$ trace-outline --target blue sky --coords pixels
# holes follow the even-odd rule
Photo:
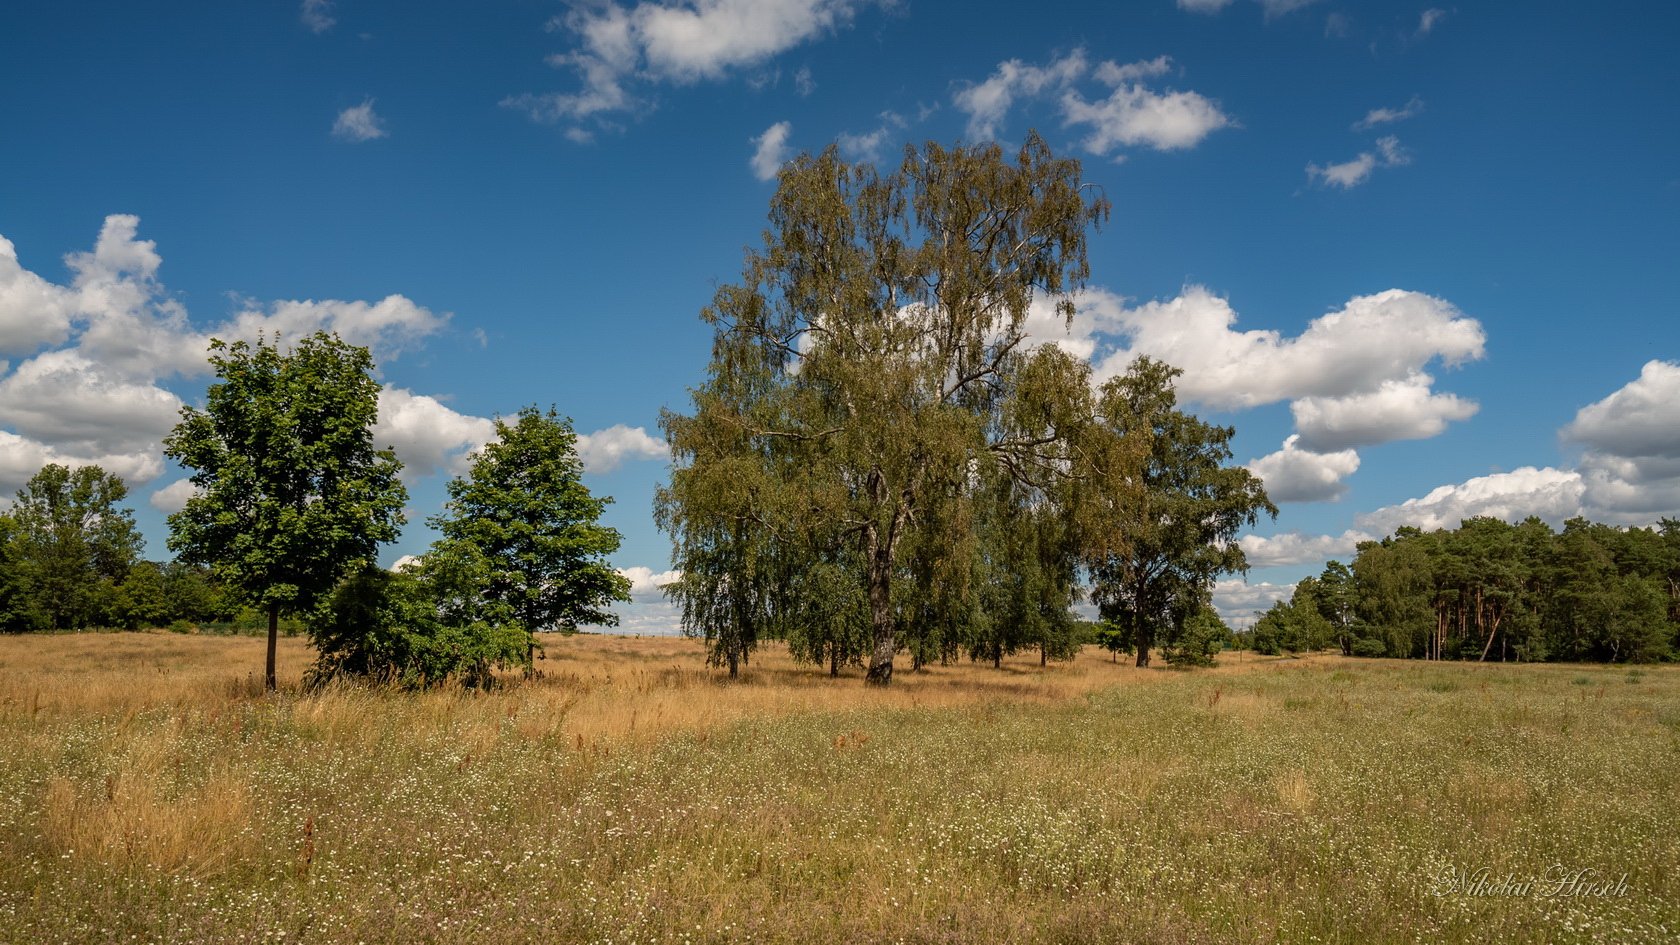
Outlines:
[[[652,527],[650,497],[666,472],[656,421],[661,407],[683,409],[707,362],[709,336],[696,315],[759,237],[779,160],[838,141],[848,157],[894,162],[906,143],[996,140],[1009,147],[1034,128],[1108,193],[1114,218],[1091,242],[1092,284],[1067,344],[1110,372],[1141,351],[1178,363],[1197,412],[1237,426],[1236,450],[1284,501],[1280,517],[1244,540],[1256,569],[1221,585],[1217,602],[1239,623],[1361,537],[1483,514],[1645,523],[1680,512],[1680,342],[1672,287],[1680,253],[1680,10],[1657,4],[1157,0],[1113,5],[749,0],[600,3],[74,3],[22,0],[0,10],[0,487],[7,496],[45,461],[98,462],[128,477],[152,556],[165,555],[164,515],[183,495],[157,444],[180,405],[203,397],[205,337],[330,328],[376,349],[387,390],[380,433],[411,465],[412,525],[387,558],[423,551],[445,480],[497,416],[537,402],[575,418],[594,490],[616,497],[608,517],[626,539],[615,562],[639,580],[627,628],[670,629],[652,579],[669,567],[669,542]]]

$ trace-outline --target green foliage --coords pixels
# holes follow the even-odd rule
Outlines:
[[[313,616],[309,630],[320,655],[308,678],[315,686],[336,678],[358,678],[410,688],[432,688],[455,678],[468,688],[488,688],[494,684],[494,669],[527,665],[529,635],[506,603],[484,601],[479,595],[487,580],[491,563],[469,545],[455,543],[428,553],[415,568],[397,573],[369,567],[346,578]]]
[[[1076,441],[1092,415],[1089,367],[1053,346],[1029,346],[1024,321],[1034,297],[1053,299],[1060,313],[1072,316],[1069,294],[1087,278],[1086,234],[1109,210],[1081,184],[1078,162],[1056,158],[1034,134],[1011,162],[997,146],[947,150],[932,143],[908,155],[896,171],[843,163],[834,148],[795,159],[782,172],[763,249],[748,254],[741,282],[721,288],[702,316],[716,332],[707,382],[694,391],[693,414],[666,413],[660,421],[678,461],[656,504],[659,523],[673,538],[685,632],[710,640],[714,660],[735,666],[762,637],[806,633],[782,591],[818,562],[849,568],[868,605],[868,681],[889,683],[899,647],[909,645],[914,662],[950,658],[960,646],[1055,645],[1072,591],[1066,543],[1036,544],[1049,555],[1029,573],[1002,566],[1032,552],[990,545],[978,537],[1000,500],[1012,515],[1042,505],[1071,516],[1072,480],[1123,482],[1094,473]]]
[[[617,625],[618,617],[609,609],[611,601],[629,601],[629,582],[606,562],[619,547],[620,533],[597,522],[610,498],[593,497],[581,480],[583,470],[572,425],[553,410],[544,415],[533,406],[522,409],[513,423],[496,420],[497,438],[476,452],[467,475],[450,481],[445,511],[430,522],[443,536],[427,559],[482,562],[458,572],[460,578],[482,579],[475,593],[461,593],[462,625],[481,623],[499,626],[509,620],[531,635],[541,631],[575,632],[579,625]]]
[[[10,514],[0,512],[0,632],[9,633],[34,629],[38,621],[27,591],[23,554],[17,535],[17,526]]]
[[[1096,528],[1101,537],[1088,561],[1093,584],[1093,597],[1105,617],[1130,627],[1139,667],[1150,665],[1150,649],[1157,639],[1177,631],[1199,609],[1218,574],[1247,570],[1246,559],[1234,539],[1241,528],[1253,525],[1262,512],[1275,516],[1278,511],[1265,494],[1261,481],[1242,467],[1228,465],[1233,428],[1213,426],[1177,409],[1173,381],[1179,370],[1142,356],[1121,376],[1105,384],[1098,408],[1103,427],[1120,442],[1134,445],[1144,456],[1135,491],[1125,502],[1105,504]]]
[[[40,470],[19,493],[9,517],[14,535],[9,543],[19,600],[13,609],[15,623],[40,625],[53,629],[77,629],[109,623],[117,595],[115,589],[135,563],[143,543],[130,510],[119,506],[127,496],[126,483],[95,465],[74,469],[51,463]]]
[[[1169,664],[1178,667],[1212,666],[1217,653],[1234,643],[1234,636],[1230,628],[1205,599],[1198,608],[1178,626],[1174,627],[1162,642],[1162,655]]]
[[[181,421],[165,441],[166,454],[191,470],[191,481],[201,490],[170,518],[170,547],[187,563],[209,565],[219,579],[270,615],[268,686],[274,686],[273,645],[280,613],[307,613],[344,575],[373,563],[377,546],[397,538],[407,492],[397,477],[400,465],[391,450],[374,448],[371,430],[377,419],[379,388],[368,351],[323,332],[301,339],[288,354],[277,340],[256,343],[211,341],[211,361],[219,380],[208,388],[205,410],[183,407]]]
[[[1279,618],[1264,622],[1267,644],[1285,648],[1290,634],[1311,636],[1297,610],[1307,599],[1327,621],[1346,652],[1356,655],[1473,660],[1571,660],[1643,662],[1673,659],[1680,626],[1680,524],[1667,519],[1657,528],[1619,528],[1572,518],[1559,533],[1534,517],[1515,525],[1486,517],[1466,519],[1459,528],[1428,533],[1405,527],[1381,541],[1361,543],[1350,572],[1333,562],[1322,577],[1301,582],[1292,605],[1274,609]]]

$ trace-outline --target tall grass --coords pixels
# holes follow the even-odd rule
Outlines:
[[[737,942],[885,941],[1154,942],[1668,942],[1680,934],[1680,835],[1672,828],[1680,784],[1680,674],[1673,669],[1437,665],[1332,659],[1236,661],[1207,672],[1142,671],[1093,656],[1041,670],[1035,660],[900,674],[885,692],[794,666],[779,652],[756,657],[739,684],[706,671],[692,642],[581,636],[551,643],[542,678],[484,695],[390,693],[347,687],[307,695],[295,688],[310,655],[298,641],[281,641],[282,693],[260,694],[261,640],[154,635],[0,637],[0,940],[22,942]],[[1485,869],[1487,879],[1538,880],[1561,868],[1621,882],[1620,895],[1498,894],[1449,880]]]

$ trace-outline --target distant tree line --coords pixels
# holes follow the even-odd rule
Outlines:
[[[250,617],[208,570],[182,563],[142,560],[144,542],[134,524],[132,511],[122,506],[128,491],[122,479],[96,466],[75,468],[50,463],[37,472],[17,494],[10,509],[0,514],[0,632],[85,629],[95,627],[128,629],[211,624],[232,625]]]
[[[1533,516],[1515,525],[1491,517],[1466,519],[1457,529],[1426,532],[1406,526],[1382,541],[1360,543],[1351,567],[1332,560],[1320,576],[1303,579],[1288,602],[1276,602],[1251,628],[1252,647],[1268,653],[1338,648],[1347,655],[1451,660],[1652,662],[1680,657],[1680,522],[1669,518],[1652,528],[1620,528],[1575,517],[1557,531]]]

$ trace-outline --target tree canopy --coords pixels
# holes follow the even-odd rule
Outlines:
[[[1408,526],[1379,541],[1361,543],[1350,568],[1332,560],[1321,576],[1302,579],[1289,602],[1279,602],[1255,625],[1254,646],[1264,651],[1303,650],[1338,644],[1350,655],[1434,659],[1644,661],[1669,659],[1680,653],[1680,522],[1665,519],[1655,528],[1619,528],[1578,518],[1567,521],[1560,533],[1535,517],[1514,525],[1493,517],[1467,518],[1458,528],[1426,532]]]
[[[598,522],[610,498],[593,496],[581,480],[583,469],[571,423],[551,408],[545,415],[534,406],[523,408],[512,422],[496,420],[496,438],[476,452],[467,475],[450,481],[445,511],[430,521],[443,536],[426,558],[461,552],[478,561],[483,583],[479,595],[488,608],[505,608],[505,614],[474,616],[496,626],[508,620],[530,635],[543,631],[573,632],[581,625],[618,625],[618,616],[609,609],[612,601],[629,601],[629,583],[606,559],[620,547],[620,533]],[[528,636],[527,659],[535,639]]]
[[[373,561],[379,544],[396,540],[407,492],[397,476],[401,464],[389,449],[375,449],[371,430],[377,419],[379,390],[368,350],[319,331],[284,352],[278,338],[255,343],[212,341],[210,361],[219,379],[209,387],[204,410],[184,406],[181,421],[165,441],[166,454],[188,468],[199,492],[170,518],[170,548],[188,562],[204,564],[270,617],[265,684],[274,689],[278,614],[307,612],[346,575]]]
[[[136,527],[132,511],[121,506],[129,491],[121,478],[96,466],[69,467],[48,463],[19,491],[9,516],[10,530],[14,533],[6,553],[14,560],[17,574],[12,591],[2,593],[15,599],[9,607],[1,600],[0,607],[13,610],[13,622],[21,627],[38,622],[51,629],[80,629],[101,621],[111,608],[117,585],[127,576],[145,544]]]
[[[1015,509],[1058,500],[1059,481],[1083,473],[1076,434],[1092,413],[1089,368],[1052,345],[1034,345],[1025,323],[1035,300],[1071,318],[1071,295],[1087,278],[1086,233],[1107,217],[1108,203],[1082,184],[1078,162],[1055,157],[1035,134],[1008,161],[999,147],[911,149],[894,171],[841,161],[835,148],[791,161],[782,171],[762,249],[748,252],[741,282],[720,288],[701,317],[714,328],[713,360],[690,415],[667,411],[661,421],[678,462],[657,501],[659,522],[673,537],[685,629],[714,641],[713,657],[734,664],[789,615],[778,590],[816,561],[847,568],[863,590],[868,614],[868,681],[889,683],[904,624],[906,548],[944,548],[932,565],[946,575],[953,593],[928,601],[922,626],[974,604],[978,483],[1007,477]]]

